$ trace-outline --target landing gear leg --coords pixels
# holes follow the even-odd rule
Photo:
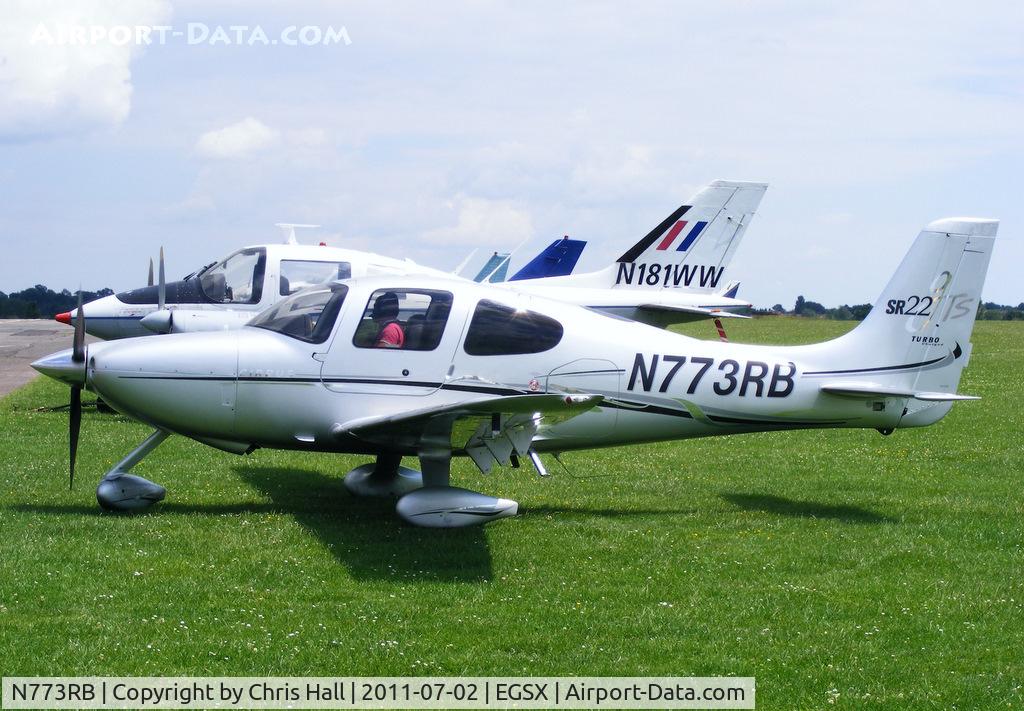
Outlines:
[[[407,522],[418,526],[440,528],[452,528],[479,525],[495,519],[517,515],[518,503],[511,500],[492,497],[465,489],[450,486],[451,449],[450,444],[451,422],[440,424],[424,435],[419,455],[424,487],[401,497],[396,506],[397,514]]]
[[[402,459],[401,455],[380,454],[374,463],[363,465],[354,469],[347,474],[344,481],[349,492],[357,496],[382,497],[399,497],[423,486],[423,481],[419,472],[400,465]]]
[[[98,504],[105,509],[127,511],[140,510],[164,499],[166,492],[166,488],[130,473],[131,469],[154,450],[170,435],[169,431],[157,430],[140,445],[110,470],[101,481],[96,492]]]

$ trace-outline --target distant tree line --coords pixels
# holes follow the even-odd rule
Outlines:
[[[0,318],[51,318],[57,314],[74,309],[77,305],[77,293],[65,289],[58,293],[41,284],[22,291],[6,294],[0,290]],[[805,299],[802,294],[797,298],[792,310],[787,310],[779,303],[768,309],[754,309],[754,313],[760,315],[791,315],[838,320],[863,320],[871,309],[871,304],[843,305],[830,309],[817,302]],[[1024,301],[1016,306],[1000,305],[993,302],[979,304],[978,319],[989,320],[1024,320]],[[105,288],[95,292],[82,291],[83,303],[115,293],[112,289]]]
[[[57,314],[69,311],[77,307],[78,295],[66,289],[56,292],[42,285],[37,285],[22,291],[9,294],[0,291],[0,318],[52,318]],[[95,292],[82,291],[83,303],[115,293],[111,289],[105,288]]]
[[[872,304],[843,305],[832,308],[828,308],[817,302],[808,300],[801,294],[797,298],[792,310],[786,310],[781,304],[777,304],[769,309],[755,309],[754,313],[760,315],[790,315],[837,320],[863,320],[872,308]],[[1024,302],[1014,306],[997,304],[993,302],[986,302],[979,305],[977,317],[980,320],[1024,320]]]

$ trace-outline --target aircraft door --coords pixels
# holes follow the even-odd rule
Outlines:
[[[440,388],[452,363],[466,317],[465,308],[448,291],[399,288],[379,289],[371,293],[364,309],[354,308],[338,329],[329,352],[322,358],[321,379],[325,387],[333,392],[408,395],[428,395]]]

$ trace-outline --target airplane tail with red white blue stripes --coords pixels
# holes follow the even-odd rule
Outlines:
[[[680,288],[699,293],[717,293],[726,285],[725,272],[767,188],[767,183],[716,180],[703,188],[686,204],[681,206],[618,258],[613,265],[605,270],[611,277],[610,288],[670,289]]]

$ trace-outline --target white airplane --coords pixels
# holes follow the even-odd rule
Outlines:
[[[159,283],[101,298],[82,306],[90,335],[106,340],[175,332],[207,331],[240,328],[260,312],[301,289],[332,280],[373,275],[428,274],[438,276],[451,276],[445,272],[420,265],[408,259],[397,259],[353,249],[299,244],[294,237],[294,228],[307,226],[283,223],[289,236],[285,243],[256,245],[243,248],[179,281],[165,283],[163,252],[161,248]],[[56,315],[56,320],[71,325],[77,320],[77,310]]]
[[[791,347],[746,345],[698,340],[580,307],[465,280],[427,276],[377,277],[339,281],[294,294],[237,331],[180,334],[83,345],[84,325],[77,320],[74,347],[33,363],[37,370],[71,385],[71,480],[80,424],[82,387],[89,389],[124,414],[154,427],[153,434],[105,475],[96,493],[101,506],[114,509],[140,509],[164,498],[164,488],[129,471],[173,432],[238,455],[267,448],[376,455],[376,461],[349,472],[345,484],[355,495],[398,495],[397,512],[406,521],[420,526],[451,527],[477,524],[517,513],[518,503],[450,486],[451,457],[467,456],[484,472],[528,457],[542,476],[546,473],[539,454],[686,438],[804,428],[874,428],[886,436],[898,428],[926,426],[940,420],[957,400],[974,399],[956,392],[971,351],[970,337],[998,225],[996,220],[953,218],[930,223],[920,234],[866,319],[846,335],[823,343]],[[402,457],[419,457],[421,473],[401,466]]]
[[[697,193],[690,205],[684,205],[605,270],[576,277],[532,277],[565,267],[557,260],[543,260],[559,243],[552,244],[537,257],[542,260],[523,281],[518,274],[502,288],[526,291],[660,325],[693,319],[734,315],[724,310],[750,307],[750,303],[714,291],[765,190],[766,184],[716,181]],[[159,284],[111,295],[83,305],[89,334],[105,340],[147,335],[240,328],[256,315],[302,288],[331,280],[377,275],[418,274],[451,277],[448,273],[415,263],[356,250],[297,244],[293,229],[310,225],[283,224],[289,235],[287,243],[249,246],[176,282],[165,283],[162,249]],[[57,315],[56,320],[70,325],[77,320],[78,309]]]

